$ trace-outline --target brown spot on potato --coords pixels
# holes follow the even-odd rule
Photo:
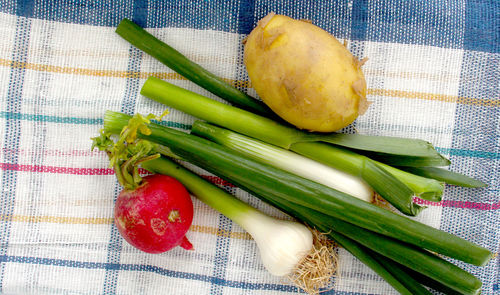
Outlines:
[[[358,68],[360,68],[368,61],[368,57],[364,57],[362,60],[358,61]]]
[[[260,27],[265,28],[266,26],[269,22],[275,15],[275,13],[274,12],[270,12],[270,13],[260,20],[257,25]]]

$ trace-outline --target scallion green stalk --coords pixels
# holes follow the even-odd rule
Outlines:
[[[274,116],[273,112],[263,103],[249,96],[226,82],[222,79],[190,60],[185,56],[170,46],[161,41],[139,26],[130,20],[125,18],[119,24],[116,29],[116,33],[122,37],[133,45],[149,54],[161,62],[181,75],[216,95],[224,99],[245,109],[268,116]]]
[[[309,158],[354,175],[362,175],[366,173],[363,165],[369,158],[341,147],[333,146],[319,142],[302,142],[291,145],[290,150]],[[379,162],[371,161],[371,163],[375,163],[410,188],[414,194],[424,199],[437,202],[441,200],[442,193],[444,189],[444,185],[436,180],[427,178],[412,174]],[[371,186],[379,186],[386,187],[387,180],[374,174],[371,182],[369,182]],[[380,194],[385,197],[386,194]]]
[[[326,233],[334,240],[345,242],[346,238],[352,241],[350,251],[354,251],[365,262],[373,266],[370,259],[375,259],[394,276],[398,278],[399,284],[392,285],[403,293],[407,292],[403,290],[411,290],[411,294],[428,294],[424,288],[406,274],[394,274],[398,269],[397,265],[391,263],[387,258],[391,259],[441,284],[462,294],[477,294],[480,290],[482,284],[476,277],[434,254],[427,251],[388,237],[384,236],[303,206],[297,204],[275,195],[261,195],[256,188],[247,186],[235,177],[226,177],[225,179],[241,187],[266,202],[303,221],[312,227]],[[384,275],[383,270],[380,275]],[[221,172],[220,176],[225,175]]]
[[[141,94],[174,108],[215,124],[287,149],[293,144],[299,142],[323,141],[337,145],[360,150],[364,150],[399,156],[442,158],[440,154],[435,151],[431,144],[422,140],[379,136],[373,137],[354,134],[326,134],[308,133],[279,123],[270,119],[213,100],[154,77],[149,77],[141,89]]]
[[[305,143],[307,146],[318,147],[313,149],[306,148],[302,149],[304,143],[299,143],[291,147],[297,154],[262,142],[234,132],[197,120],[193,125],[192,132],[197,135],[204,137],[259,160],[279,168],[339,190],[351,195],[367,200],[371,199],[371,192],[367,191],[366,183],[372,187],[389,202],[405,214],[414,216],[423,208],[413,203],[412,198],[415,191],[420,195],[429,194],[440,197],[443,186],[435,180],[422,178],[387,166],[381,167],[382,163],[377,163],[365,157],[339,147],[332,147],[324,143]],[[403,183],[396,179],[385,170],[390,169],[412,185],[413,191]],[[339,175],[333,174],[337,167],[346,172]],[[327,166],[313,160],[325,158]],[[323,155],[321,148],[327,148]],[[411,182],[413,177],[418,183]],[[298,154],[306,156],[307,158],[302,157]],[[360,184],[360,179],[364,180]],[[429,185],[437,184],[433,187]]]
[[[319,230],[327,233],[332,238],[389,282],[392,286],[402,294],[431,294],[394,262],[385,258],[384,254],[413,268],[418,272],[423,270],[423,275],[430,276],[431,280],[438,280],[452,286],[454,290],[463,294],[475,294],[482,284],[473,276],[448,262],[428,252],[415,249],[408,245],[386,238],[312,210],[298,206],[285,200],[269,199],[263,198],[263,200],[309,224]],[[260,220],[266,217],[252,207],[242,202],[189,171],[185,168],[165,158],[160,158],[143,163],[143,167],[151,172],[169,175],[177,179],[186,186],[191,193],[205,203],[233,220],[258,238],[259,226],[263,225]],[[375,252],[366,247],[361,244],[368,244]],[[360,244],[351,239],[351,237],[362,242]],[[259,245],[265,250],[268,245]],[[273,265],[267,268],[271,269],[278,267]],[[422,268],[427,264],[431,265]]]
[[[208,139],[242,153],[256,160],[322,184],[358,198],[368,202],[372,202],[374,192],[367,183],[360,178],[312,160],[290,151],[248,137],[201,121],[195,121],[192,127],[191,133]]]
[[[217,175],[222,175],[226,178],[235,179],[243,189],[248,188],[260,195],[267,195],[286,199],[296,204],[301,205],[358,226],[408,243],[438,253],[476,265],[484,265],[491,259],[492,253],[484,248],[453,235],[412,220],[317,183],[247,158],[236,152],[202,138],[156,124],[149,124],[149,128],[151,132],[148,136],[139,131],[139,137],[168,147],[174,154]],[[107,132],[114,133],[119,133],[131,117],[125,114],[107,111],[104,120],[104,127]]]
[[[442,168],[434,167],[399,167],[403,170],[411,173],[417,175],[428,178],[437,179],[437,180],[445,182],[449,184],[472,188],[485,187],[488,185],[475,179],[462,174],[447,170]]]

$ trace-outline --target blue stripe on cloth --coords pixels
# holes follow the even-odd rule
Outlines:
[[[365,46],[365,41],[367,36],[368,20],[368,0],[354,0],[352,5],[351,18],[350,39],[351,41],[348,48],[354,56],[361,60],[364,56]],[[345,128],[341,130],[343,134],[344,133],[348,133],[350,134],[355,133],[355,129],[357,124],[357,120]]]
[[[240,0],[240,3],[238,11],[238,32],[240,32],[244,34],[248,34],[254,27],[256,23],[255,22],[255,4],[256,6],[255,0]]]
[[[136,107],[136,102],[139,92],[139,77],[135,77],[132,75],[128,75],[124,96],[122,103],[121,112],[134,115]],[[115,225],[112,223],[111,228],[110,239],[108,247],[107,258],[107,263],[113,264],[120,263],[122,239]],[[129,53],[129,59],[127,67],[127,73],[135,73],[140,72],[143,53],[135,47],[130,46]],[[115,294],[116,292],[118,276],[118,270],[112,269],[106,269],[104,281],[103,292],[105,294]],[[143,25],[147,25],[147,17],[143,12],[145,7],[147,7],[147,1],[134,0],[133,20]],[[115,202],[119,190],[121,190],[119,185],[117,184],[115,188]]]
[[[113,265],[118,264],[120,261],[123,240],[120,235],[117,228],[114,223],[110,225],[111,229],[110,238],[109,240],[106,260],[108,264]],[[111,268],[106,268],[103,287],[103,294],[116,294],[117,285],[118,277],[118,270]],[[114,202],[116,202],[116,199],[121,189],[121,185],[116,181],[114,192]]]
[[[464,49],[470,50],[500,53],[500,1],[496,0],[491,0],[487,1],[483,0],[466,0],[465,15],[465,24]]]
[[[8,120],[22,120],[40,122],[60,123],[65,124],[71,124],[94,125],[103,125],[103,118],[89,118],[67,117],[54,116],[35,114],[26,114],[10,112],[5,112],[1,111],[0,114],[0,118],[4,118]],[[169,121],[164,121],[158,122],[156,121],[154,122],[164,126],[182,129],[187,130],[191,129],[191,125],[177,122]]]
[[[47,101],[51,99],[54,76],[48,72],[39,72],[32,76],[27,71],[23,88],[22,109],[28,109],[35,113],[43,113],[46,109]],[[27,155],[20,157],[32,165],[42,167],[47,163],[47,154],[45,151],[51,132],[50,123],[46,122],[33,121],[21,125],[23,142],[20,148],[26,146],[30,148],[31,152]],[[21,202],[31,204],[23,210],[24,214],[32,216],[38,216],[46,214],[41,196],[41,192],[50,191],[52,182],[42,173],[31,173],[27,175],[18,176],[24,180],[20,180],[18,186],[23,186],[24,191],[29,193],[22,193],[18,190],[15,197],[23,200]],[[29,241],[45,241],[48,233],[40,229],[39,225],[33,224],[25,225],[23,231],[13,231],[11,239],[19,241],[19,236],[28,237],[23,239]],[[47,43],[52,43],[54,35],[54,26],[43,26],[36,28],[33,24],[33,29],[38,31],[32,33],[35,38],[45,39]],[[51,60],[52,54],[51,50],[43,50],[35,57],[30,54],[30,60],[38,62],[47,62]],[[33,267],[23,273],[25,277],[31,277],[33,285],[37,285],[42,282],[36,274],[40,272]],[[33,104],[27,103],[25,93],[32,93],[35,92],[34,97],[37,103]],[[9,294],[10,284],[9,275],[10,271],[6,272],[5,291]],[[17,246],[13,241],[13,249]],[[33,48],[30,47],[28,51],[32,52]],[[25,133],[26,128],[31,132]],[[33,137],[28,135],[33,133]]]
[[[426,0],[428,1],[412,0],[407,1],[389,0],[387,1],[371,1],[372,5],[370,8],[370,21],[373,25],[371,33],[366,40],[381,42],[391,42],[409,44],[429,45],[447,48],[463,48],[463,36],[464,18],[463,3],[458,1]]]
[[[254,25],[255,13],[255,0],[249,0],[247,1],[241,0],[238,15],[238,27],[242,31],[251,31]],[[235,65],[236,69],[235,81],[249,81],[249,79],[243,59],[244,45],[244,40],[245,36],[241,35],[239,39],[238,48],[238,52],[237,61]],[[243,83],[237,83],[236,87],[243,92],[248,93],[248,87],[244,87]]]
[[[19,0],[14,2],[16,2],[16,13],[18,16],[31,17],[33,16],[34,8],[34,0]]]
[[[9,112],[0,112],[0,118],[4,118],[10,120],[21,120],[45,122],[69,124],[96,125],[103,125],[103,119],[99,118],[88,118],[66,117],[53,116],[34,114],[25,114]],[[491,152],[474,150],[460,149],[435,147],[440,153],[465,157],[469,157],[491,159],[500,159],[500,152]],[[190,130],[192,125],[169,121],[155,122],[164,126],[186,130]]]
[[[12,52],[12,61],[27,62],[27,57],[30,37],[31,23],[30,19],[18,16],[16,26],[15,37]],[[6,109],[15,112],[20,112],[22,108],[22,101],[23,87],[25,76],[25,69],[19,68],[10,68],[9,84],[7,94]],[[13,170],[11,171],[3,171],[2,176],[2,193],[0,197],[0,215],[5,216],[11,216],[14,210],[17,185],[17,172]],[[21,123],[17,120],[6,120],[5,124],[4,143],[2,147],[19,151],[21,136]],[[0,224],[0,231],[2,234],[2,247],[0,247],[0,254],[6,254],[9,248],[9,240],[11,232],[11,223],[3,220]],[[4,162],[12,164],[18,164],[18,152],[11,153],[4,150]],[[17,15],[27,13],[28,7],[23,6],[22,0],[18,2],[17,9]],[[3,287],[5,264],[2,262],[0,272],[0,293],[2,293]]]
[[[133,16],[133,0],[86,0],[58,1],[35,0],[33,16],[34,18],[54,21],[101,26],[116,26],[122,18]]]
[[[497,268],[496,282],[493,286],[493,290],[496,291],[500,290],[500,262],[500,258],[497,257],[497,265],[496,270]]]
[[[225,280],[228,261],[230,244],[230,238],[225,235],[217,235],[215,249],[215,253],[213,263],[213,274],[212,272],[213,279],[211,282],[210,290],[210,294],[213,295],[223,294],[223,285],[219,283]],[[228,233],[232,231],[232,221],[223,215],[219,214],[219,220],[218,229]]]
[[[149,27],[173,27],[190,28],[204,30],[213,30],[237,33],[241,33],[237,22],[238,18],[239,0],[219,1],[194,1],[176,0],[164,1],[156,0],[149,3],[148,23]],[[104,24],[113,26],[117,24]]]
[[[353,0],[352,10],[351,33],[351,40],[362,40],[362,41],[366,40],[367,35],[368,17],[368,0]]]
[[[301,5],[295,5],[298,3],[294,0],[274,1],[261,1],[257,0],[255,4],[255,8],[254,27],[257,21],[271,12],[288,16],[297,19],[304,19],[312,21],[312,23],[319,26],[332,34],[338,38],[343,39],[350,38],[351,16],[351,4],[344,0],[320,1],[301,1]],[[247,32],[242,30],[242,34],[248,34],[252,28],[248,28]]]
[[[204,275],[170,270],[160,267],[150,265],[138,264],[103,263],[101,262],[87,262],[72,260],[46,258],[23,256],[4,255],[0,255],[0,263],[20,263],[46,265],[88,269],[97,269],[121,271],[127,271],[148,272],[157,274],[168,277],[175,278],[201,281],[209,283],[214,282],[222,286],[247,290],[264,290],[288,292],[297,292],[297,288],[289,285],[251,283],[245,282],[222,279],[211,276]],[[340,294],[347,294],[345,293],[337,293]]]
[[[367,19],[375,25],[365,39],[355,39],[365,41],[426,45],[448,48],[455,48],[496,53],[500,52],[499,35],[498,1],[491,1],[491,4],[477,1],[467,1],[465,12],[462,2],[449,1],[445,4],[439,0],[421,1],[417,0],[405,1],[388,0],[367,2],[362,0],[362,2],[368,3],[370,12]],[[242,7],[237,2],[225,3],[214,1],[201,1],[193,2],[181,0],[168,1],[156,0],[150,2],[148,6],[140,6],[140,14],[152,16],[149,27],[187,27],[195,29],[208,29],[245,34],[249,33],[249,27],[237,25],[238,13]],[[55,21],[104,26],[116,26],[120,20],[133,14],[133,4],[131,0],[54,1],[36,0],[33,17]],[[299,18],[306,18],[314,20],[316,24],[334,33],[331,28],[332,19],[317,17],[323,16],[326,10],[345,11],[352,2],[348,1],[302,1],[300,6],[290,1],[285,0],[271,2],[259,0],[258,4],[264,15],[270,12],[272,8],[278,7],[277,12]],[[362,36],[365,29],[361,27],[359,33],[357,28],[353,28],[353,36]],[[11,13],[10,5],[2,5],[0,12]],[[27,11],[21,10],[16,13],[22,16],[29,16]],[[251,1],[243,1],[244,5],[251,5]],[[464,40],[463,27],[466,27]]]
[[[135,114],[136,102],[137,98],[139,94],[139,77],[133,77],[133,75],[129,75],[129,78],[127,78],[124,97],[122,103],[121,112],[131,115]],[[129,52],[129,63],[127,67],[127,73],[135,73],[140,72],[141,64],[143,53],[138,49],[132,46],[131,45]]]

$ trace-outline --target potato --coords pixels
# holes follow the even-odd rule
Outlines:
[[[352,123],[368,106],[366,99],[366,83],[361,68],[362,62],[358,61],[340,42],[327,32],[309,22],[297,20],[281,15],[269,14],[261,20],[247,38],[244,50],[244,61],[253,87],[264,102],[277,114],[283,119],[299,128],[311,131],[326,132],[336,131]]]

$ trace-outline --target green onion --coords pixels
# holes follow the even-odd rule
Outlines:
[[[282,276],[292,273],[304,256],[311,250],[313,241],[312,235],[309,229],[300,223],[272,218],[236,198],[179,165],[165,158],[159,158],[142,163],[142,167],[152,172],[169,175],[177,179],[196,197],[238,224],[250,234],[257,243],[261,256],[262,261],[267,270],[273,275]]]
[[[408,215],[415,216],[423,208],[413,203],[412,199],[414,192],[418,195],[433,196],[432,201],[442,195],[443,186],[436,181],[409,174],[391,167],[377,163],[365,157],[348,150],[322,143],[298,143],[291,146],[292,150],[311,159],[318,160],[325,159],[324,163],[352,175],[351,177],[334,174],[332,170],[325,169],[323,164],[309,161],[304,161],[302,157],[290,152],[231,131],[214,126],[197,120],[193,125],[192,132],[197,135],[202,136],[264,162],[297,175],[304,177],[366,200],[367,196],[365,182],[359,183],[358,176],[364,180],[389,202],[402,212]],[[391,170],[407,183],[400,182],[385,170]],[[359,195],[360,191],[364,194]]]
[[[176,50],[158,39],[130,20],[124,18],[116,29],[116,33],[122,37],[133,45],[149,54],[161,62],[181,75],[211,92],[220,97],[245,109],[261,114],[269,116],[273,115],[272,111],[263,103],[249,96],[226,82],[197,64],[193,62]]]
[[[149,77],[142,88],[140,93],[159,102],[204,120],[235,131],[287,149],[294,143],[300,142],[323,141],[350,148],[403,156],[441,158],[442,156],[437,153],[428,142],[416,139],[407,139],[391,137],[371,137],[354,134],[321,134],[309,133],[287,126],[278,123],[272,120],[213,100],[154,77]]]
[[[425,293],[416,293],[423,290],[420,284],[411,278],[402,277],[405,275],[394,274],[394,269],[388,268],[386,264],[389,259],[361,245],[361,244],[331,228],[326,223],[320,222],[314,223],[314,219],[308,218],[311,212],[314,214],[319,214],[316,210],[302,214],[292,208],[296,206],[283,200],[278,201],[260,196],[256,196],[266,202],[300,220],[307,223],[312,227],[322,232],[327,233],[329,237],[343,247],[349,252],[363,263],[369,267],[380,276],[396,290],[401,294],[427,294]]]
[[[165,158],[160,158],[143,163],[142,167],[153,173],[158,173],[172,176],[178,180],[196,197],[205,203],[234,221],[244,228],[248,221],[254,222],[253,217],[249,216],[247,212],[253,212],[255,209],[235,198],[224,191],[206,181],[180,165]],[[383,278],[400,293],[409,295],[414,294],[404,286],[407,282],[402,283],[385,268],[382,263],[372,257],[379,255],[358,244],[354,241],[338,233],[329,233],[330,237],[335,237],[335,241],[360,260],[372,269]],[[379,257],[377,258],[383,261],[384,257]],[[328,232],[326,228],[321,231]]]
[[[335,241],[335,233],[339,233],[353,240],[367,248],[383,256],[376,258],[381,263],[390,271],[394,273],[396,266],[386,261],[389,258],[445,286],[463,294],[476,294],[480,291],[482,282],[469,273],[445,260],[427,251],[381,235],[311,209],[293,203],[287,200],[274,197],[260,195],[250,190],[254,195],[264,200],[269,202],[278,208],[307,223],[311,226],[326,232],[331,231],[334,235],[330,235]],[[412,289],[417,289],[421,292],[423,291],[415,281],[404,281],[400,279],[405,275],[401,275],[399,281],[404,282],[406,287]],[[239,183],[232,181],[237,185]]]
[[[353,151],[319,142],[300,142],[292,145],[291,150],[306,157],[354,175],[362,175],[367,173],[363,170],[370,168],[363,165],[370,159],[364,156],[354,153]],[[388,172],[410,188],[416,195],[424,199],[437,202],[441,200],[442,193],[444,188],[443,184],[435,180],[426,178],[409,173],[379,162],[369,161],[375,163],[381,168]],[[371,183],[366,180],[376,191],[384,197],[391,193],[381,193],[374,187],[384,188],[386,183],[395,182],[382,177],[373,177]]]
[[[294,203],[323,213],[378,233],[469,263],[477,265],[484,265],[490,260],[492,253],[484,248],[453,235],[412,220],[322,185],[247,158],[236,152],[205,139],[156,124],[150,124],[151,135],[145,135],[139,132],[139,137],[169,147],[172,153],[217,175],[222,175],[226,178],[235,179],[243,189],[249,188],[259,195],[267,195],[286,199]],[[130,116],[124,114],[107,111],[104,120],[104,127],[107,132],[114,133],[119,133],[128,123]]]
[[[355,242],[347,237],[336,232],[333,231],[328,234],[333,240],[370,268],[381,277],[402,295],[412,295],[419,294],[426,295],[432,293],[415,293],[415,290],[420,290],[418,282],[414,287],[414,283],[412,279],[404,278],[401,275],[397,276],[393,273],[387,270],[383,263],[384,258]],[[382,261],[377,260],[378,257]]]
[[[397,263],[392,260],[380,255],[375,255],[377,254],[367,248],[367,252],[369,253],[371,252],[373,257],[388,270],[389,274],[390,273],[405,285],[406,288],[414,295],[428,295],[433,294],[428,290],[418,281],[411,275],[407,269],[403,269],[401,265]]]
[[[317,161],[348,173],[358,176],[363,176],[362,172],[374,167],[363,165],[369,159],[343,148],[327,144],[321,144],[313,141],[318,135],[304,133],[288,126],[281,125],[274,121],[221,103],[152,77],[147,80],[142,89],[141,93],[160,102],[205,120],[268,143],[295,151],[304,156],[309,157]],[[373,188],[377,187],[377,192],[404,214],[414,216],[423,208],[411,202],[413,194],[404,186],[410,187],[417,196],[434,201],[439,201],[442,194],[443,186],[435,180],[426,180],[421,177],[413,175],[391,167],[392,173],[378,173],[373,169],[364,174],[368,178],[364,180]],[[347,166],[339,163],[332,158],[354,158]],[[340,137],[343,142],[350,142],[359,143],[359,140],[348,141],[344,135]],[[391,188],[386,185],[378,185],[378,183],[398,183]],[[315,150],[318,148],[330,150],[326,153],[321,153]],[[371,177],[376,183],[368,182],[369,175],[374,175],[378,177]],[[434,184],[424,187],[422,183],[428,185],[431,181]],[[400,151],[405,149],[400,147]],[[320,153],[323,157],[319,158]]]
[[[321,141],[350,148],[354,149],[355,152],[360,153],[390,165],[405,166],[446,166],[450,164],[450,161],[437,152],[434,148],[431,143],[422,140],[402,138],[382,136],[372,136],[356,134],[333,134],[321,135],[316,135],[316,141]],[[408,151],[401,151],[402,148],[408,148]]]
[[[402,269],[401,270],[406,272],[410,275],[416,280],[422,284],[435,290],[448,295],[452,295],[463,294],[463,293],[448,287],[437,281],[421,274],[405,267],[401,265],[398,266]]]
[[[422,176],[428,178],[430,178],[445,182],[449,184],[472,188],[485,187],[488,185],[475,179],[462,174],[450,171],[445,169],[434,167],[400,167],[400,169],[407,171],[413,174]]]
[[[273,166],[338,190],[368,202],[373,200],[373,190],[360,178],[322,164],[292,152],[245,136],[201,121],[195,121],[192,127],[191,133],[208,139],[242,153],[256,160]]]

